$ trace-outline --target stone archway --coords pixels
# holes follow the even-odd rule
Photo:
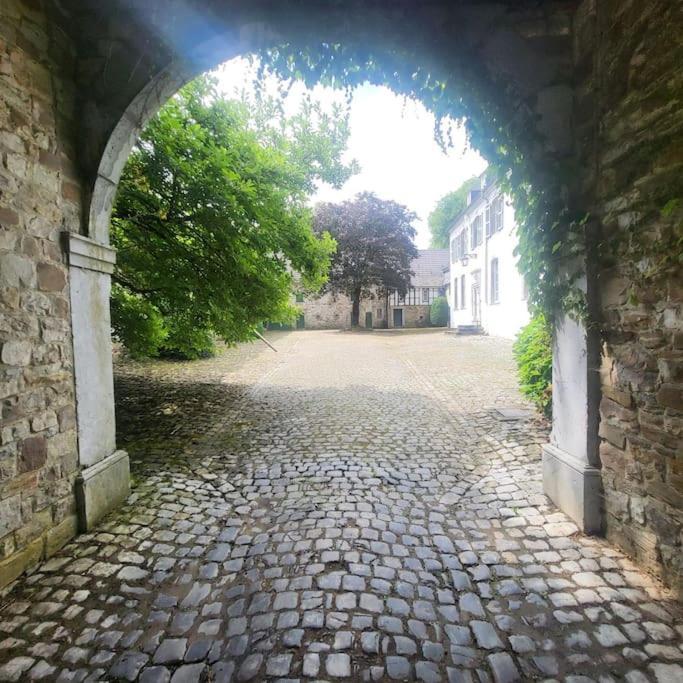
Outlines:
[[[88,407],[79,421],[84,502],[89,499],[87,491],[105,489],[95,502],[82,506],[89,527],[111,504],[126,495],[125,456],[114,449],[114,420],[110,373],[110,350],[105,340],[109,322],[99,311],[105,311],[109,293],[109,268],[115,254],[107,247],[110,215],[117,184],[129,153],[144,125],[181,86],[203,71],[237,55],[272,48],[288,42],[290,30],[296,40],[313,43],[328,35],[319,18],[307,17],[304,27],[292,28],[291,19],[266,15],[240,25],[239,19],[227,32],[208,30],[202,23],[198,40],[161,67],[114,117],[111,130],[99,130],[93,145],[103,150],[90,178],[91,190],[86,208],[86,236],[68,236],[74,250],[96,250],[106,254],[104,272],[96,272],[91,263],[87,276],[94,298],[84,296],[82,287],[72,289],[77,399]],[[537,127],[533,137],[544,142],[539,149],[526,144],[539,166],[547,165],[549,176],[558,160],[571,155],[572,92],[568,80],[569,23],[566,8],[553,5],[538,12],[487,9],[456,11],[454,17],[443,10],[425,12],[421,19],[440,28],[464,21],[472,34],[464,39],[479,47],[481,63],[470,77],[473,82],[481,81],[479,90],[495,87],[505,78],[517,117],[526,118]],[[596,368],[596,354],[588,354],[588,341],[581,328],[567,319],[558,329],[556,345],[557,410],[554,443],[546,449],[548,492],[587,532],[600,530],[599,490],[600,485],[595,438],[597,434],[597,395],[590,386],[591,367]],[[373,24],[387,19],[384,9],[357,7],[342,35],[353,42],[355,29],[366,40],[373,35]],[[419,44],[400,54],[395,44],[380,46],[378,59],[402,60],[418,68],[422,58],[438,69],[438,57]],[[163,36],[172,31],[171,44],[187,44],[184,30],[168,28],[163,19],[145,17]],[[556,41],[554,59],[541,60],[535,44],[540,30],[546,49],[549,41]],[[486,119],[485,97],[472,107],[480,127],[496,125]],[[75,283],[82,277],[82,266],[72,258]],[[86,477],[94,461],[98,464],[95,477]],[[114,476],[105,467],[111,458]],[[374,78],[372,69],[360,77]],[[357,28],[369,18],[370,27]],[[101,400],[92,400],[99,390]],[[96,451],[89,445],[97,443]]]
[[[2,329],[4,452],[10,464],[1,468],[0,583],[6,583],[43,556],[50,555],[75,533],[74,479],[110,481],[115,466],[121,486],[100,488],[102,510],[126,492],[126,456],[115,454],[111,392],[107,292],[114,256],[107,244],[108,212],[123,163],[139,125],[188,78],[233,55],[289,41],[304,45],[323,40],[372,46],[399,64],[410,63],[478,85],[465,93],[484,141],[497,116],[509,123],[513,137],[522,141],[523,157],[540,172],[567,165],[569,181],[561,189],[575,206],[592,214],[591,235],[611,242],[632,231],[658,236],[665,222],[660,211],[680,185],[681,76],[680,71],[680,7],[666,0],[628,1],[615,8],[585,0],[464,3],[353,1],[323,7],[312,1],[277,3],[215,0],[93,3],[82,0],[36,3],[16,0],[0,5],[4,34],[0,49],[2,160],[0,167],[0,282],[6,323]],[[585,287],[602,324],[601,341],[566,323],[557,337],[570,352],[566,361],[559,352],[556,390],[564,392],[574,408],[558,423],[555,445],[577,457],[547,454],[575,485],[561,488],[571,494],[561,505],[577,504],[585,524],[585,495],[595,491],[586,482],[602,481],[606,534],[675,583],[680,583],[682,509],[680,469],[682,308],[680,273],[632,293],[627,256],[618,256],[610,265],[590,262]],[[478,95],[496,89],[505,92],[505,106],[492,112]],[[74,414],[77,401],[81,433],[77,448]],[[600,433],[598,427],[599,384],[602,388]]]

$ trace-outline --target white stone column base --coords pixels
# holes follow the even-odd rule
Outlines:
[[[591,466],[568,453],[550,444],[545,444],[542,449],[543,483],[544,491],[562,511],[574,520],[581,530],[587,533],[600,533],[602,525],[601,501],[602,483],[599,469]]]
[[[76,493],[80,531],[89,531],[110,511],[122,503],[130,493],[130,470],[128,454],[124,451],[118,450],[93,465],[82,470],[76,481]]]

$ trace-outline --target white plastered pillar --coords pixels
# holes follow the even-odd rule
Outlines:
[[[116,449],[110,308],[111,275],[115,264],[115,251],[110,247],[80,235],[68,233],[64,235],[69,264],[70,295],[78,433],[79,462],[81,471],[76,484],[76,493],[81,530],[89,530],[107,513],[122,502],[130,493],[129,459],[125,452]]]
[[[559,508],[575,521],[581,530],[587,533],[599,533],[602,525],[602,490],[598,451],[598,422],[600,393],[598,372],[599,352],[599,340],[596,334],[590,334],[582,323],[564,314],[558,316],[554,330],[552,383],[553,417],[550,443],[543,446],[543,484],[545,492]]]

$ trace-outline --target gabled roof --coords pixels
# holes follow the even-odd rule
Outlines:
[[[427,249],[418,251],[418,257],[412,260],[411,265],[411,269],[414,274],[411,280],[411,286],[416,287],[439,287],[443,285],[443,274],[444,268],[448,268],[449,262],[449,253],[448,249]]]

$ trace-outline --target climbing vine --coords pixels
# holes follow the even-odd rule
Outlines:
[[[451,61],[446,74],[435,63],[414,67],[415,59],[397,50],[377,53],[340,44],[322,44],[313,48],[301,49],[291,44],[259,53],[261,75],[268,70],[285,80],[301,80],[311,87],[319,83],[349,91],[365,82],[386,86],[405,97],[418,100],[435,115],[435,138],[444,147],[449,146],[452,121],[463,119],[469,141],[486,158],[503,189],[513,199],[519,230],[519,264],[528,284],[530,306],[552,317],[557,310],[564,310],[577,317],[585,317],[587,313],[584,294],[577,282],[582,272],[581,257],[585,250],[587,217],[573,214],[567,202],[573,169],[544,152],[543,142],[536,131],[534,112],[512,93],[508,83],[494,81],[477,60]],[[573,269],[566,264],[577,264]]]

